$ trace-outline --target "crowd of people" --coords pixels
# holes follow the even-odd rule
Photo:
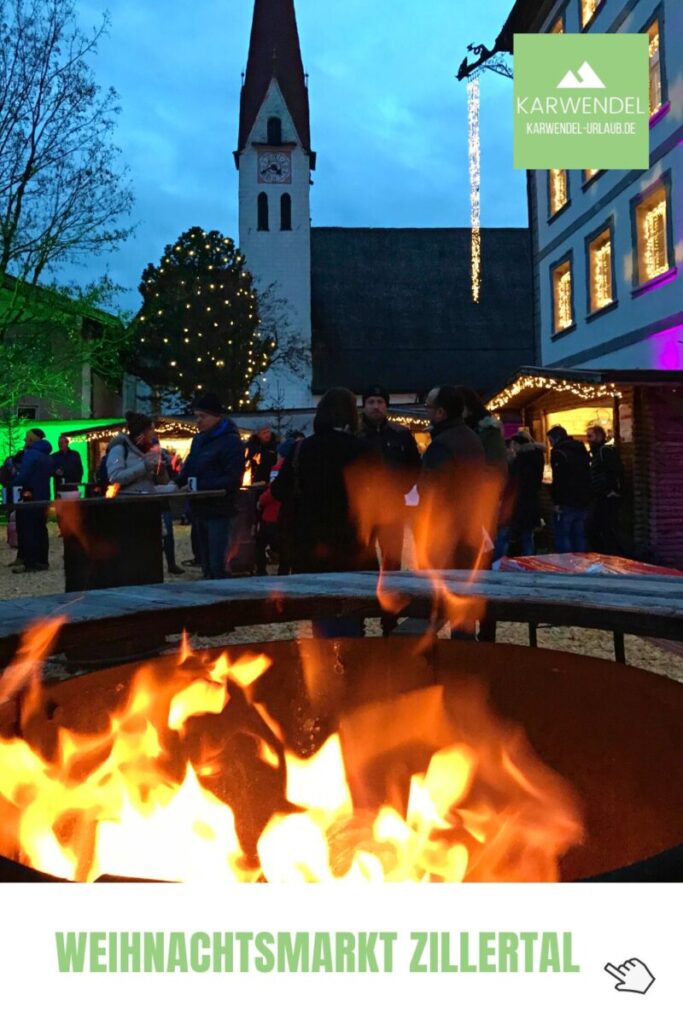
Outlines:
[[[247,465],[252,485],[259,490],[254,556],[256,572],[266,574],[270,563],[277,563],[279,573],[336,572],[378,568],[391,571],[401,567],[407,525],[415,535],[418,566],[434,569],[488,567],[512,549],[522,555],[534,554],[537,531],[543,525],[541,497],[546,448],[521,429],[506,441],[502,426],[470,388],[437,386],[426,397],[430,442],[421,453],[410,430],[389,420],[390,393],[379,385],[365,391],[360,409],[355,394],[344,388],[333,388],[319,401],[310,437],[294,431],[281,444],[270,426],[257,431],[245,445],[217,395],[205,394],[195,400],[193,410],[198,430],[184,464],[179,465],[159,443],[151,417],[128,412],[125,429],[110,440],[98,477],[104,488],[113,486],[118,494],[156,494],[169,499],[160,504],[164,547],[169,573],[180,575],[184,570],[176,563],[171,497],[179,492],[213,492],[203,499],[187,501],[186,513],[192,526],[193,559],[185,563],[199,566],[207,580],[230,576],[240,491]],[[587,529],[592,528],[594,549],[611,554],[621,553],[618,524],[623,475],[617,451],[600,425],[588,429],[589,449],[559,425],[549,430],[555,548],[559,552],[582,552],[588,550]],[[55,454],[41,429],[28,430],[24,449],[4,464],[1,481],[9,491],[21,490],[16,509],[18,547],[15,571],[38,572],[48,567],[48,538],[45,505],[52,493],[68,497],[84,480],[81,459],[63,435]],[[394,627],[396,619],[387,613],[381,621],[386,633]]]

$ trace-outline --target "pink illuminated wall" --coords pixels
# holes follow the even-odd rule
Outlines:
[[[683,370],[683,324],[650,336],[648,340],[652,349],[652,366],[657,369],[664,370]]]

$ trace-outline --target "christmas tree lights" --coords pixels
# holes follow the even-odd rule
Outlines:
[[[174,389],[187,400],[199,389],[215,391],[229,409],[254,407],[258,399],[258,386],[253,387],[259,376],[270,364],[276,344],[270,336],[261,336],[258,299],[249,274],[244,268],[244,259],[230,239],[217,232],[193,228],[165,249],[158,266],[150,264],[144,272],[140,289],[144,303],[137,318],[137,339],[142,346],[129,369],[154,387]]]

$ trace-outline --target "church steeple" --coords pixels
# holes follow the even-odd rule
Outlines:
[[[303,148],[310,157],[311,170],[315,165],[315,155],[311,150],[308,92],[301,54],[294,4],[294,0],[255,0],[247,68],[241,92],[239,135],[235,158],[239,168],[239,157],[243,151],[273,79],[277,82]]]

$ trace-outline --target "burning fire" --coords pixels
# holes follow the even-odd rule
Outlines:
[[[105,491],[105,498],[110,499],[115,498],[118,494],[120,490],[120,484],[114,483],[108,485]]]
[[[420,480],[420,502],[416,509],[411,531],[413,548],[411,568],[425,573],[432,583],[433,597],[431,622],[433,633],[445,625],[474,633],[476,620],[484,617],[485,603],[472,589],[478,569],[487,568],[489,555],[492,550],[502,486],[501,475],[483,468],[470,468],[464,465],[453,479],[435,474],[435,480]],[[380,561],[377,594],[381,605],[387,612],[398,615],[409,603],[401,591],[400,581],[388,575],[382,562],[406,566],[403,554],[405,511],[401,479],[393,469],[380,465],[361,462],[352,465],[346,472],[347,496],[359,538],[366,546],[379,542],[383,557]],[[452,593],[443,575],[443,570],[465,570],[470,576],[458,595]]]
[[[496,720],[476,684],[467,682],[455,689],[432,686],[349,712],[313,756],[303,760],[289,747],[283,729],[261,703],[257,686],[272,663],[263,653],[234,660],[226,650],[213,660],[192,652],[185,637],[172,672],[166,662],[142,664],[103,727],[86,735],[51,719],[38,667],[57,631],[47,623],[28,634],[15,664],[0,679],[0,701],[20,697],[20,736],[0,740],[0,852],[40,870],[71,880],[90,881],[105,875],[181,880],[214,878],[229,881],[556,881],[558,860],[582,835],[574,797],[562,780],[540,763],[517,728]],[[270,792],[253,843],[245,833],[243,793],[258,782]]]

